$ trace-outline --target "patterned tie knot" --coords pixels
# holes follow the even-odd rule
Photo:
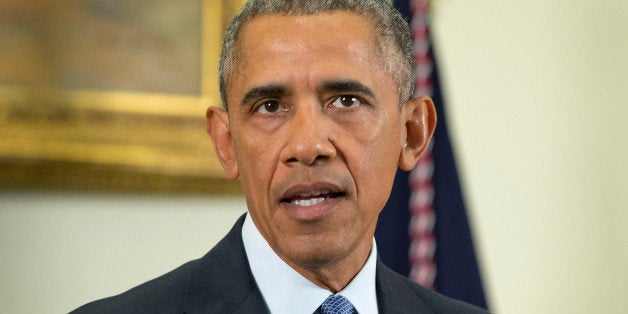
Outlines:
[[[320,313],[325,314],[352,314],[357,313],[350,301],[344,297],[340,295],[331,295],[321,304],[320,308]]]

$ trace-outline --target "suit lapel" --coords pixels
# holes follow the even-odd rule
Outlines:
[[[269,313],[267,306],[255,282],[249,267],[242,241],[241,232],[244,216],[242,216],[227,235],[209,252],[200,260],[193,276],[185,308],[185,313]],[[376,284],[379,312],[383,314],[392,313],[433,313],[412,291],[402,276],[396,273],[383,264],[378,257],[376,269]]]
[[[376,271],[376,286],[378,302],[379,313],[385,314],[392,313],[433,313],[412,291],[402,277],[383,264],[378,257]]]
[[[187,313],[269,313],[267,307],[250,271],[243,244],[241,234],[242,225],[245,218],[244,214],[236,223],[229,233],[208,253],[201,259],[193,277],[185,308]]]

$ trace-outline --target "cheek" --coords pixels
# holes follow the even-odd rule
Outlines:
[[[354,177],[357,187],[360,203],[367,208],[371,208],[374,212],[378,213],[388,199],[398,165],[398,160],[401,148],[398,132],[387,123],[386,126],[381,128],[369,129],[377,131],[371,133],[366,137],[362,136],[356,137],[356,141],[353,145],[354,149],[350,149],[350,153],[353,158],[347,157],[348,164]],[[357,150],[355,147],[361,147]],[[360,133],[364,135],[368,133]]]
[[[401,137],[398,119],[391,119],[381,118],[378,122],[371,121],[365,122],[358,126],[359,130],[354,131],[356,141],[356,145],[361,146],[363,151],[360,157],[363,163],[374,170],[379,169],[383,170],[392,168],[396,169],[399,155],[402,147],[400,137]]]
[[[359,156],[360,171],[363,175],[363,179],[377,192],[381,190],[387,190],[387,187],[392,184],[397,169],[398,155],[397,149],[391,145],[387,145],[386,141],[382,142],[375,142],[369,146],[365,153]]]
[[[265,143],[261,138],[253,133],[242,132],[247,135],[239,134],[234,137],[234,147],[236,160],[240,173],[240,178],[249,189],[259,189],[259,187],[266,186],[270,180],[269,176],[272,176],[272,151],[270,143]]]
[[[280,155],[283,145],[281,134],[274,134],[270,135],[257,129],[246,128],[239,126],[241,131],[234,138],[234,148],[236,152],[236,159],[240,173],[240,178],[243,188],[252,195],[258,206],[267,206],[267,202],[271,196],[273,182],[285,174],[284,167],[281,167]]]

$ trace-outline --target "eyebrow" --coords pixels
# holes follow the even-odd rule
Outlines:
[[[374,97],[373,91],[368,87],[358,81],[349,79],[343,79],[339,80],[334,80],[326,81],[321,85],[320,90],[325,91],[347,93],[345,92],[354,93],[358,93],[370,97]]]
[[[356,93],[371,97],[375,97],[372,90],[358,81],[349,79],[340,79],[338,80],[331,80],[325,81],[320,85],[319,90],[326,92],[352,93]],[[257,99],[268,98],[272,98],[274,97],[279,98],[286,95],[288,93],[288,89],[286,86],[278,84],[268,84],[270,85],[257,86],[252,88],[246,93],[242,99],[241,104],[245,106],[249,105]]]
[[[284,86],[276,84],[269,84],[271,85],[258,86],[251,89],[245,94],[241,102],[242,105],[248,105],[252,102],[256,100],[261,98],[276,97],[281,97],[287,93],[287,88]]]

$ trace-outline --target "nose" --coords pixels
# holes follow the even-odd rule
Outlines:
[[[287,141],[282,151],[281,159],[283,163],[289,166],[295,164],[312,165],[320,160],[326,160],[333,159],[337,153],[333,140],[329,137],[332,133],[332,124],[319,105],[306,107],[298,108],[288,125],[286,132],[287,136]]]

